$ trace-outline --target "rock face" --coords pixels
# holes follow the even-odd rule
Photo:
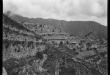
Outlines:
[[[107,72],[107,56],[106,58],[107,52],[107,48],[106,50],[107,45],[106,43],[102,41],[101,43],[94,40],[90,41],[89,40],[92,40],[88,38],[85,39],[80,37],[71,36],[69,33],[66,33],[58,26],[56,26],[56,28],[54,31],[54,26],[47,25],[48,23],[45,25],[39,25],[41,24],[36,25],[20,23],[16,21],[15,21],[8,16],[4,14],[3,17],[3,75],[5,75],[5,73],[7,73],[6,75],[108,75]],[[78,42],[74,41],[74,39],[68,40],[68,38],[77,38]],[[95,48],[93,47],[94,43],[99,47]],[[36,22],[42,22],[42,19],[38,19],[40,20]],[[46,39],[46,37],[50,37],[50,40]],[[62,40],[62,39],[62,37],[67,38]],[[52,20],[48,20],[53,22],[50,23],[54,23]],[[56,20],[55,23],[56,24],[58,25],[57,22]],[[55,42],[58,41],[59,41],[59,43]],[[44,20],[45,24],[47,21],[45,22]],[[53,28],[52,30],[50,29]],[[61,39],[57,39],[60,38],[61,38]],[[82,41],[83,39],[83,43]]]

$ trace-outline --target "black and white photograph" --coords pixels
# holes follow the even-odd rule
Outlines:
[[[2,24],[2,75],[108,75],[108,35],[107,12],[108,4],[108,0],[2,0],[3,5]]]

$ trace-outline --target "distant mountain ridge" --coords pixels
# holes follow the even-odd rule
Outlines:
[[[71,22],[67,23],[67,26],[66,25],[64,29],[65,29],[65,31],[69,32],[70,33],[74,35],[78,35],[78,34],[80,35],[80,34],[83,36],[83,35],[86,35],[87,33],[92,32],[92,35],[97,38],[100,38],[101,39],[101,38],[107,39],[107,27],[104,26],[98,23],[93,21],[71,21]],[[82,34],[81,34],[82,33]]]
[[[12,19],[17,21],[18,22],[24,23],[24,22],[28,23],[39,24],[45,25],[44,24],[48,25],[52,25],[54,27],[58,26],[56,27],[60,29],[63,31],[72,34],[70,35],[78,36],[82,36],[83,37],[90,32],[92,32],[92,37],[103,39],[107,39],[107,26],[105,26],[101,24],[94,21],[67,21],[61,20],[49,19],[35,18],[31,18],[23,17],[19,15],[14,15],[9,17],[13,18]]]

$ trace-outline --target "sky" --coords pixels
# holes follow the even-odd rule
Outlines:
[[[34,18],[49,18],[61,20],[74,21],[78,20],[79,21],[88,21],[88,20],[92,21],[96,21],[106,26],[107,26],[107,0],[3,0],[3,11],[4,13],[8,11],[11,11],[12,13],[21,15],[25,17]]]

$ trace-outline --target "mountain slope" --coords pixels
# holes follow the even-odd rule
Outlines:
[[[35,46],[36,42],[40,41],[38,40],[43,38],[39,38],[42,37],[36,34],[32,31],[31,31],[26,28],[21,24],[16,22],[17,21],[12,20],[11,18],[4,14],[3,15],[3,60],[7,60],[8,58],[13,57],[17,58],[24,57],[30,53],[28,53],[29,49],[30,49],[34,51],[35,50]],[[29,48],[30,42],[32,46],[34,43],[34,45],[33,49]]]
[[[80,35],[85,36],[87,33],[92,32],[92,35],[97,38],[102,38],[107,39],[107,27],[104,26],[96,22],[92,21],[72,21],[68,23],[67,22],[67,26],[66,24],[64,29],[65,31],[70,33],[74,35]]]
[[[6,27],[11,29],[15,31],[18,31],[19,33],[28,34],[26,35],[31,35],[39,39],[40,38],[42,37],[38,35],[32,31],[31,31],[23,26],[23,25],[10,18],[8,15],[4,14],[3,15],[3,27]]]
[[[39,24],[43,25],[47,25],[48,27],[53,26],[53,28],[56,28],[60,30],[61,31],[69,33],[75,36],[82,36],[83,37],[90,32],[92,32],[92,35],[91,36],[95,38],[102,39],[107,39],[107,27],[103,25],[101,25],[101,24],[94,21],[65,21],[61,20],[49,19],[35,18],[28,18],[17,15],[13,15],[12,17],[11,15],[11,18],[17,21],[24,23],[31,23],[36,25]],[[31,27],[31,24],[30,25]]]

